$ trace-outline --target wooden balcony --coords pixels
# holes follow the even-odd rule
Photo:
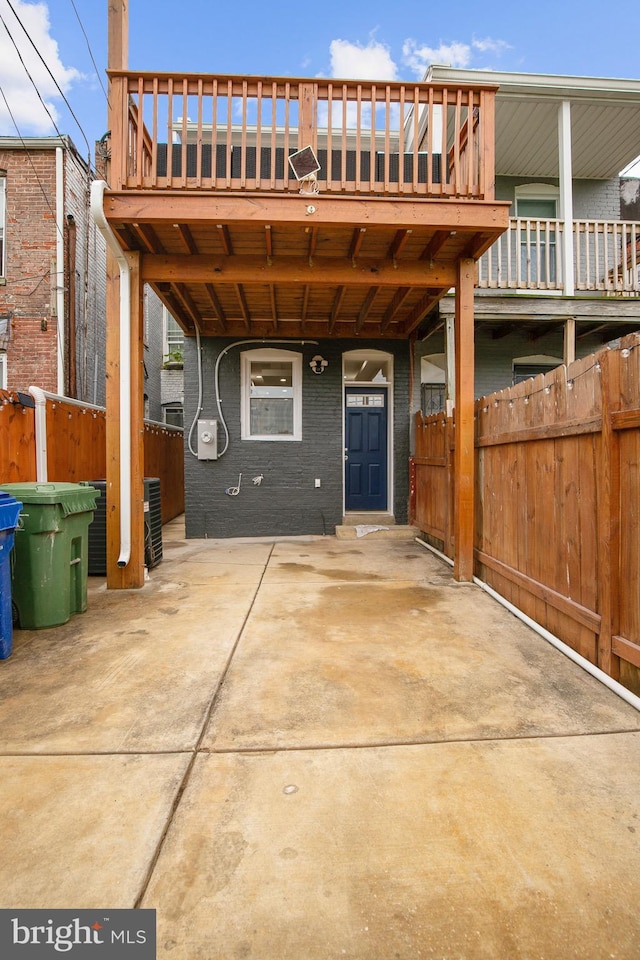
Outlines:
[[[456,284],[456,265],[463,259],[477,259],[508,226],[508,204],[494,201],[494,86],[358,82],[354,81],[158,74],[110,70],[111,128],[110,190],[105,199],[105,213],[124,250],[141,252],[141,279],[151,284],[188,333],[229,336],[407,337],[419,327],[440,297]],[[310,145],[319,164],[315,179],[298,182],[288,157]]]

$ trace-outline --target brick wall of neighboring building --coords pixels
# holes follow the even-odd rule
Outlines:
[[[6,178],[5,256],[5,284],[0,287],[0,315],[9,314],[12,318],[11,339],[7,347],[8,384],[10,388],[24,390],[31,384],[37,384],[48,390],[55,390],[57,386],[55,295],[55,266],[56,244],[55,199],[56,172],[55,149],[41,150],[33,149],[0,150],[0,171]]]
[[[6,179],[5,276],[0,287],[0,316],[11,315],[11,339],[6,347],[8,384],[11,389],[25,390],[32,384],[51,392],[58,392],[58,355],[64,343],[65,382],[60,392],[101,405],[105,400],[105,308],[106,288],[104,240],[91,219],[89,205],[91,171],[67,137],[21,140],[3,137],[0,146],[0,172]],[[57,275],[56,168],[56,150],[59,146],[63,151],[63,232],[64,242],[63,275]],[[73,315],[75,319],[75,389],[69,389],[70,322]],[[64,289],[64,309],[58,318],[56,290],[59,283]],[[73,285],[75,289],[72,311],[70,292]],[[70,240],[72,233],[75,237],[75,256]]]

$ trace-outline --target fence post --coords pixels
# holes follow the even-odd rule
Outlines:
[[[619,437],[613,426],[613,414],[620,403],[620,351],[610,349],[603,352],[600,359],[602,404],[602,428],[596,472],[597,496],[598,559],[597,564],[599,592],[598,603],[601,623],[597,649],[598,667],[617,680],[620,670],[620,660],[612,651],[612,639],[618,632],[620,576],[619,527],[620,511],[620,464]]]

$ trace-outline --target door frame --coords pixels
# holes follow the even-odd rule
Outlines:
[[[346,475],[344,458],[346,443],[346,388],[360,388],[366,391],[367,387],[382,388],[386,390],[387,433],[387,504],[385,512],[393,515],[394,493],[394,477],[393,424],[394,420],[393,399],[394,355],[386,351],[375,349],[356,349],[343,352],[342,357],[342,512],[344,517],[346,510]],[[388,364],[389,375],[386,381],[360,380],[347,380],[345,372],[345,362],[347,358],[365,361],[373,359],[385,360]],[[375,513],[381,511],[371,511]]]

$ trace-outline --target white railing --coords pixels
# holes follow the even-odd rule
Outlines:
[[[508,229],[479,261],[478,287],[488,289],[504,289],[564,292],[566,272],[563,261],[563,238],[565,226],[562,220],[512,218]],[[640,223],[628,221],[608,221],[574,220],[573,225],[573,271],[575,290],[599,292],[610,296],[640,295]]]

